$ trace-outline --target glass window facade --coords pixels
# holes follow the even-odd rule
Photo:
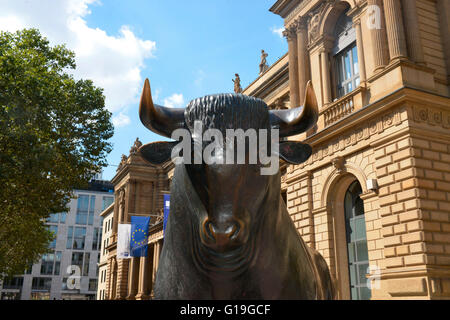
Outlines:
[[[90,257],[90,253],[84,253],[84,259],[83,272],[83,276],[88,276],[89,274]]]
[[[102,228],[94,228],[93,240],[92,245],[92,250],[96,250],[94,251],[100,250],[101,239],[102,235]]]
[[[47,278],[41,277],[36,277],[32,279],[32,290],[41,290],[50,291],[51,287],[52,278],[48,277]]]
[[[369,300],[371,297],[371,291],[368,285],[368,281],[367,276],[369,272],[369,265],[365,218],[363,201],[360,197],[362,190],[360,183],[356,181],[350,185],[346,193],[344,207],[345,211],[346,231],[347,248],[350,282],[351,300]]]
[[[84,227],[69,227],[68,229],[67,242],[66,249],[71,249],[82,250],[85,248],[86,232],[86,228]]]
[[[353,24],[352,18],[347,15],[348,11],[347,9],[339,18],[336,24],[334,32],[335,41],[332,49],[332,53],[334,57],[335,72],[336,98],[339,98],[346,95],[356,89],[360,85],[359,64],[356,42],[356,33]]]
[[[358,60],[356,43],[353,44],[335,57],[336,70],[337,78],[337,86],[336,90],[338,98],[343,96],[353,91],[360,85],[359,68]]]
[[[87,195],[79,195],[77,204],[76,223],[76,224],[87,225],[89,206],[89,196]]]
[[[50,225],[52,226],[49,226],[49,230],[53,233],[54,237],[54,238],[50,244],[49,243],[49,248],[54,249],[56,248],[56,243],[58,230],[58,226],[54,225]]]
[[[55,224],[59,223],[64,224],[66,220],[67,213],[65,212],[61,212],[63,213],[58,213],[50,214],[49,218],[47,219],[47,223],[55,223]]]
[[[114,197],[104,196],[102,200],[102,211],[103,211],[111,205],[114,201]]]
[[[23,277],[14,277],[12,278],[5,278],[3,281],[3,289],[21,289],[23,285]]]
[[[42,256],[41,265],[41,272],[40,270],[41,275],[59,275],[60,273],[60,269],[62,253],[58,251],[54,253],[45,254]]]
[[[98,283],[97,279],[89,279],[89,291],[97,291],[97,283]]]

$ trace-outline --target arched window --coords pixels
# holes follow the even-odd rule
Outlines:
[[[363,201],[360,197],[362,190],[360,183],[356,181],[351,184],[346,193],[344,202],[345,218],[346,233],[348,260],[351,300],[368,300],[371,296],[371,291],[368,285],[368,280],[366,276],[369,272],[369,265],[365,218]]]
[[[334,57],[335,71],[335,86],[336,98],[339,98],[349,93],[354,90],[360,85],[359,66],[356,43],[356,32],[353,27],[353,23],[351,18],[347,16],[348,9],[338,18],[334,31],[335,42],[332,51]]]

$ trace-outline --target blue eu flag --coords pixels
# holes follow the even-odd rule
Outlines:
[[[134,257],[143,257],[147,256],[148,246],[148,236],[150,217],[132,216],[131,219],[131,240],[130,238],[131,256]]]
[[[164,213],[163,230],[163,235],[165,235],[165,232],[167,224],[167,220],[169,215],[170,207],[170,194],[164,194]]]

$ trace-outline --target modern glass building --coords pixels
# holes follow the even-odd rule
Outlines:
[[[0,285],[0,299],[33,300],[58,300],[62,299],[69,300],[78,300],[95,299],[98,279],[98,269],[102,232],[102,219],[99,214],[114,201],[113,185],[107,181],[93,180],[86,190],[74,190],[75,197],[69,203],[69,211],[52,214],[47,221],[48,228],[57,235],[49,246],[51,250],[49,254],[44,254],[39,262],[32,265],[24,275],[19,275],[11,279],[6,279]]]

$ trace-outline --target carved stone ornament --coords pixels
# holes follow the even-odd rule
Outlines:
[[[324,17],[324,14],[329,7],[332,6],[335,1],[333,0],[327,0],[323,2],[322,2],[318,8],[308,14],[309,15],[308,24],[308,33],[309,43],[311,44],[319,38],[320,34],[320,26],[322,21]]]
[[[292,41],[296,39],[296,33],[297,35],[296,28],[294,25],[287,28],[283,31],[283,36],[286,37],[287,41]]]
[[[117,169],[117,171],[118,171],[123,168],[123,167],[126,163],[128,159],[128,157],[126,155],[122,154],[121,162],[120,163]]]
[[[345,161],[343,157],[337,157],[332,160],[333,166],[337,169],[339,173],[342,173],[344,171],[345,167]]]

